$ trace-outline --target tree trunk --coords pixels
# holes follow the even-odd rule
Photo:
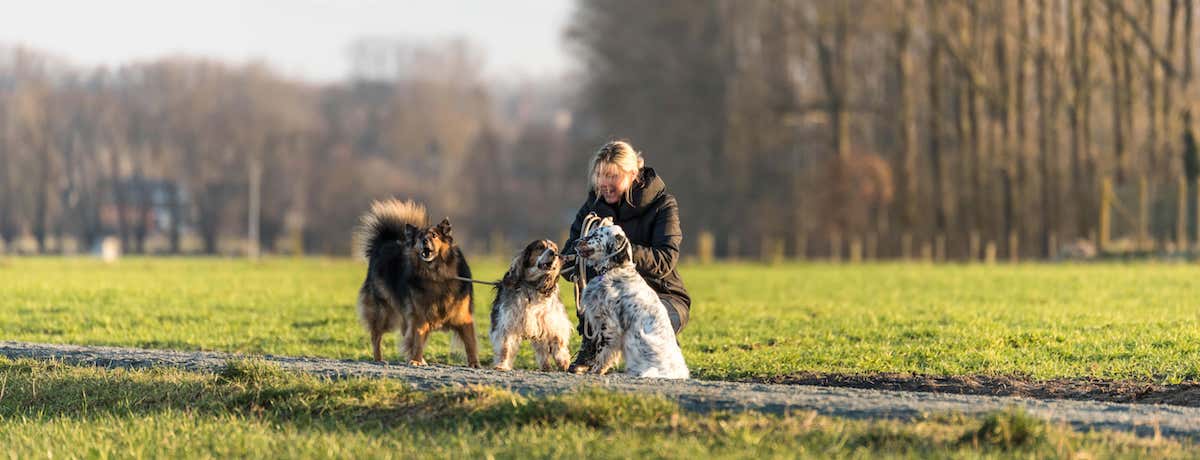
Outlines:
[[[48,199],[51,193],[51,163],[50,154],[45,147],[38,149],[38,177],[35,188],[33,232],[36,240],[38,253],[46,253],[46,245],[48,210]]]
[[[1125,147],[1124,118],[1121,113],[1124,109],[1123,81],[1124,83],[1122,65],[1125,61],[1122,57],[1122,28],[1118,22],[1116,8],[1108,7],[1107,23],[1109,31],[1107,52],[1110,66],[1112,124],[1114,158],[1117,184],[1123,184],[1127,176],[1126,165],[1127,161]]]
[[[1054,182],[1051,176],[1053,154],[1050,137],[1053,124],[1048,92],[1050,81],[1049,57],[1046,43],[1048,39],[1048,18],[1046,0],[1039,0],[1038,4],[1039,42],[1036,69],[1039,130],[1038,141],[1039,168],[1041,183],[1041,208],[1042,214],[1041,229],[1043,249],[1043,257],[1048,258],[1053,254],[1052,242],[1053,228],[1052,189]]]
[[[940,33],[931,33],[931,45],[929,50],[927,66],[929,107],[928,114],[928,152],[930,160],[933,187],[932,194],[934,202],[934,235],[944,235],[947,227],[947,218],[944,176],[943,171],[941,148],[941,139],[942,131],[940,114],[941,106],[941,83],[940,72],[941,64]],[[938,0],[927,0],[927,24],[934,24],[938,14]]]
[[[897,122],[900,138],[902,171],[900,175],[902,196],[901,200],[901,226],[909,232],[917,223],[917,214],[919,199],[918,193],[919,177],[917,161],[918,149],[917,140],[917,128],[913,113],[913,99],[911,78],[913,70],[912,57],[909,48],[911,36],[911,27],[910,18],[906,15],[903,24],[894,35],[896,49],[894,67],[899,93],[899,105],[897,113]],[[906,12],[912,10],[912,1],[906,1],[904,5]],[[910,255],[911,249],[904,253],[906,258]]]

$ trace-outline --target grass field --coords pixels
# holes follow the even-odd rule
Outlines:
[[[0,359],[0,443],[11,458],[48,457],[506,457],[581,456],[622,458],[648,456],[807,457],[1100,457],[1188,457],[1195,446],[1186,441],[1142,439],[1114,432],[1080,433],[1011,412],[980,418],[938,415],[910,422],[841,420],[811,414],[693,414],[659,398],[601,393],[530,399],[488,387],[420,393],[397,382],[364,380],[326,381],[290,374],[253,362],[237,363],[218,376],[162,369],[139,371],[108,370]],[[1171,383],[1197,380],[1200,310],[1195,309],[1200,267],[1185,265],[860,266],[723,264],[680,268],[694,299],[693,321],[679,338],[694,376],[711,379],[766,377],[802,372],[847,373],[903,372],[944,375],[992,374],[1045,378],[1099,378]],[[297,355],[366,360],[369,348],[352,306],[364,266],[349,260],[273,259],[258,263],[221,259],[126,259],[112,266],[88,259],[12,258],[0,260],[0,340],[9,340]],[[485,340],[491,291],[477,288],[476,315],[485,364],[492,354]],[[448,355],[447,335],[439,333],[432,344],[431,361],[459,363]],[[500,262],[477,260],[476,277],[496,279],[505,267]],[[532,367],[530,350],[523,350],[518,366]],[[388,359],[397,359],[389,339]]]
[[[679,338],[688,363],[697,378],[726,379],[775,376],[801,371],[844,373],[901,372],[941,375],[982,374],[1018,375],[1032,378],[1085,377],[1175,383],[1200,377],[1200,313],[1196,301],[1200,288],[1200,265],[1022,265],[1013,267],[894,265],[833,266],[820,264],[778,266],[724,264],[680,268],[694,301],[692,322]],[[113,266],[86,259],[13,259],[0,261],[0,338],[11,340],[299,355],[366,360],[369,352],[365,334],[357,322],[353,304],[365,267],[350,260],[276,259],[259,263],[219,259],[126,259]],[[477,334],[485,345],[491,289],[479,286],[476,301]],[[505,267],[497,261],[475,261],[477,278],[497,279]],[[436,334],[430,358],[449,363],[447,334]],[[517,364],[532,367],[531,354],[526,346]],[[393,339],[389,338],[387,357],[397,359]],[[481,360],[490,362],[490,346],[483,346]],[[569,285],[563,283],[563,297],[569,297]]]

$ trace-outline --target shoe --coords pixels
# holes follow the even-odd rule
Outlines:
[[[596,345],[593,340],[588,340],[585,338],[582,342],[580,348],[573,361],[568,367],[567,372],[575,374],[582,374],[588,372],[594,364],[593,362],[596,355],[597,349]]]

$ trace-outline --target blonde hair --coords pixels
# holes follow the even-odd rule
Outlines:
[[[597,186],[597,177],[606,165],[614,165],[622,172],[634,175],[634,182],[638,180],[637,172],[645,165],[641,154],[634,149],[627,141],[610,141],[602,146],[597,152],[589,168],[589,183],[592,191],[596,192],[597,199],[601,198]],[[631,194],[633,187],[631,186],[625,193],[625,199],[632,204]]]

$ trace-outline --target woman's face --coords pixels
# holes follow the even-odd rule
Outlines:
[[[597,191],[604,201],[610,204],[617,204],[624,195],[629,189],[633,181],[635,173],[622,171],[616,164],[605,164],[598,168],[596,180]]]

